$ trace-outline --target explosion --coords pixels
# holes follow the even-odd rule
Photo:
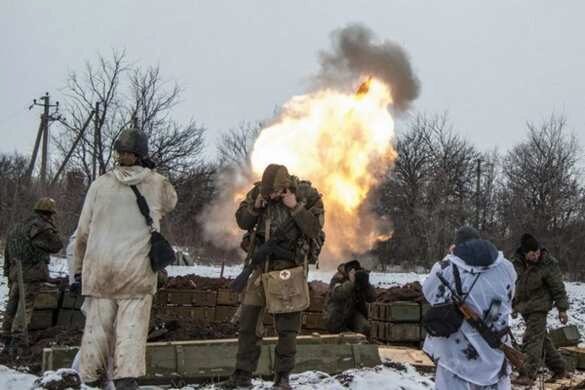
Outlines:
[[[351,254],[362,253],[371,248],[380,235],[388,233],[382,223],[365,207],[368,195],[379,181],[380,175],[393,165],[396,155],[392,145],[394,134],[394,123],[388,109],[392,102],[391,88],[378,79],[370,77],[360,85],[356,93],[344,93],[331,88],[292,98],[284,107],[276,123],[262,131],[254,146],[251,158],[254,173],[260,177],[267,164],[274,163],[286,165],[291,173],[308,180],[322,193],[326,211],[325,229],[327,238],[323,256],[324,263],[330,258],[340,259]]]
[[[315,77],[312,92],[291,98],[271,125],[262,129],[252,149],[251,160],[252,173],[235,171],[227,172],[227,186],[219,185],[223,190],[220,197],[200,215],[206,238],[223,248],[236,248],[242,233],[234,226],[233,213],[245,194],[260,177],[266,166],[273,163],[286,165],[291,174],[310,181],[322,193],[325,206],[325,230],[327,237],[320,260],[322,264],[336,264],[350,256],[361,254],[372,248],[376,241],[389,239],[392,233],[387,222],[371,211],[370,196],[384,174],[393,167],[397,154],[393,147],[394,122],[390,112],[406,111],[419,93],[420,86],[406,53],[400,45],[390,40],[378,41],[371,30],[361,24],[353,24],[332,32],[332,50],[319,52],[321,70]]]

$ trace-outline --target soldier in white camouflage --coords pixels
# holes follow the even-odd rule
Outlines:
[[[50,198],[40,198],[33,207],[34,213],[24,221],[14,226],[8,234],[5,251],[4,276],[8,278],[9,295],[2,327],[6,342],[7,352],[13,354],[17,352],[18,347],[22,345],[24,330],[29,326],[34,308],[34,299],[43,284],[49,281],[49,270],[50,254],[59,252],[62,248],[63,244],[54,222],[54,217],[56,213],[56,205],[54,200]],[[25,299],[24,316],[16,316],[19,311],[18,261],[22,265]]]

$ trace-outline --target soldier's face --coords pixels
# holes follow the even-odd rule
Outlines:
[[[132,166],[137,164],[138,159],[136,155],[132,153],[126,152],[120,152],[118,156],[118,161],[121,166]]]
[[[277,200],[281,199],[284,191],[282,189],[275,191],[271,192],[269,196],[270,200],[276,201]]]
[[[527,260],[533,262],[537,262],[540,258],[540,250],[535,250],[537,251],[531,251],[525,254],[527,255],[525,256]]]

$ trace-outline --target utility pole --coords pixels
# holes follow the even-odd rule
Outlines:
[[[47,91],[45,95],[38,98],[43,102],[38,104],[37,99],[33,99],[33,104],[29,106],[29,110],[36,106],[42,106],[43,110],[33,152],[27,174],[27,178],[30,179],[35,164],[39,149],[42,139],[41,160],[41,164],[40,173],[41,183],[43,187],[47,182],[47,177],[49,133],[50,122],[61,119],[59,115],[58,116],[59,104],[58,100],[55,104],[50,104],[50,97]],[[51,115],[50,111],[51,107],[55,109]]]
[[[476,207],[475,226],[478,231],[480,230],[480,210],[481,206],[480,195],[481,185],[480,187],[481,181],[481,162],[482,162],[481,158],[477,158],[477,168],[476,197]]]

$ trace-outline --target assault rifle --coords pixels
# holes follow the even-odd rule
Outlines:
[[[463,298],[451,287],[446,279],[439,273],[436,274],[443,285],[448,288],[451,293],[452,298],[455,304],[462,314],[464,318],[482,337],[490,347],[501,350],[505,355],[509,362],[517,369],[521,369],[524,365],[526,359],[525,354],[502,342],[502,336],[508,332],[508,328],[504,333],[493,331],[483,320],[480,315],[475,312],[470,306],[465,303]]]
[[[279,259],[290,260],[295,260],[295,253],[292,252],[285,248],[286,242],[286,233],[294,227],[295,222],[293,217],[289,216],[271,235],[270,239],[258,247],[250,246],[250,250],[254,250],[254,253],[251,257],[251,261],[245,265],[241,273],[229,284],[232,291],[240,293],[245,289],[249,277],[255,268],[262,265],[268,260],[269,256],[274,256]],[[309,211],[321,198],[320,194],[311,204],[305,206]],[[257,238],[254,235],[254,240]]]
[[[279,259],[290,260],[294,260],[295,254],[287,249],[282,245],[286,243],[285,233],[291,228],[295,221],[290,216],[273,234],[271,238],[260,246],[255,248],[254,253],[249,263],[245,265],[241,273],[229,284],[232,291],[240,293],[245,289],[249,277],[255,268],[264,264],[267,260],[269,256],[274,256]]]

